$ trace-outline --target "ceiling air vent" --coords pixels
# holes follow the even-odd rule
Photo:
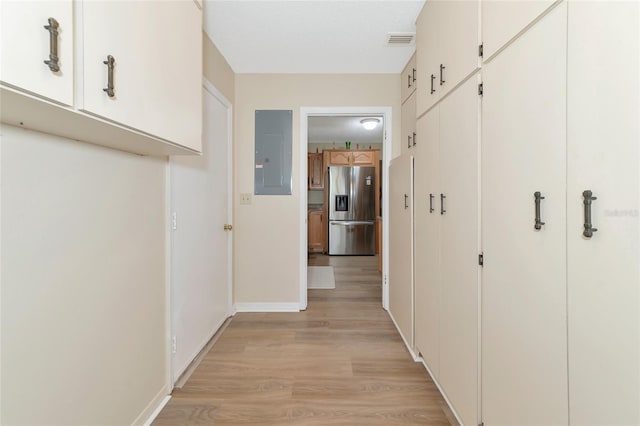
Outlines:
[[[413,43],[415,39],[415,33],[409,32],[402,33],[387,33],[387,44],[390,46],[402,46],[409,45]]]

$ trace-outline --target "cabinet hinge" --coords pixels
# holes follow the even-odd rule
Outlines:
[[[478,86],[478,95],[482,96],[483,94],[483,83],[480,83]]]
[[[483,44],[480,44],[478,50],[479,57],[483,58]]]
[[[478,259],[479,265],[482,266],[483,266],[484,262],[484,257],[483,253],[480,253]]]

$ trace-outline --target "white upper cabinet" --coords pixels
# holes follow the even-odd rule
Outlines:
[[[153,2],[145,1],[111,2],[86,1],[78,4],[82,27],[80,54],[82,58],[82,84],[79,89],[80,101],[79,108],[87,112],[198,151],[201,151],[201,107],[202,55],[201,12],[192,0]],[[108,58],[112,58],[113,66],[108,65]],[[111,80],[112,92],[107,91]]]
[[[480,3],[476,1],[427,1],[417,20],[417,62],[419,73],[420,87],[418,91],[417,108],[417,116],[421,115],[469,76],[479,67],[479,47],[478,32]]]
[[[417,84],[416,54],[414,54],[408,62],[401,74],[401,102],[404,103],[411,94],[415,92]]]
[[[483,56],[484,60],[490,59],[495,53],[532,23],[552,5],[557,1],[555,0],[512,0],[508,1],[498,0],[482,0],[482,38],[484,54]]]
[[[73,74],[74,70],[73,51],[73,7],[71,1],[34,1],[2,0],[0,4],[0,43],[0,80],[5,84],[65,105],[73,105]]]

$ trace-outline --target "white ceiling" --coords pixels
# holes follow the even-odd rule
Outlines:
[[[344,141],[351,141],[351,149],[357,149],[356,145],[360,143],[360,148],[367,148],[371,144],[381,144],[383,141],[383,116],[367,115],[365,116],[312,116],[308,117],[308,139],[309,143],[336,143],[336,148],[344,148]],[[363,119],[373,117],[380,119],[380,123],[374,130],[366,130],[359,121]]]
[[[332,0],[260,0],[256,1],[238,0],[204,0],[204,26],[207,33],[226,59],[235,73],[400,73],[415,49],[415,45],[387,46],[387,33],[392,32],[415,32],[415,21],[425,0],[362,0],[358,1]]]

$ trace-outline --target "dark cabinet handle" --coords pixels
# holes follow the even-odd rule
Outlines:
[[[102,62],[108,67],[108,81],[107,88],[104,88],[103,91],[106,92],[109,97],[115,97],[114,86],[114,72],[115,60],[112,55],[108,55],[107,60]]]
[[[412,146],[412,136],[410,135],[408,135],[408,148],[411,148]]]
[[[404,194],[404,208],[407,209],[408,207],[408,195],[406,194]]]
[[[416,146],[416,132],[413,132],[413,136],[412,138],[413,142],[413,146]]]
[[[442,64],[440,64],[440,85],[443,85],[445,83],[444,76],[444,70],[446,67]]]
[[[539,191],[538,191],[534,193],[535,205],[535,224],[534,228],[539,231],[545,223],[541,219],[541,200],[545,199],[545,197],[543,197]]]
[[[412,84],[412,76],[408,74],[407,76],[408,78],[408,88],[411,88]]]
[[[416,80],[416,68],[413,68],[412,71],[412,81],[415,82]]]
[[[49,33],[50,47],[49,60],[44,60],[44,62],[49,68],[52,72],[56,72],[60,71],[59,63],[58,50],[58,33],[59,24],[55,18],[51,17],[48,20],[48,25],[43,26]]]
[[[442,216],[445,212],[446,214],[445,204],[446,194],[445,196],[442,192],[440,195],[441,205],[441,209],[440,213]]]
[[[590,238],[594,235],[592,234],[599,229],[593,227],[592,220],[592,216],[591,211],[592,201],[597,200],[597,197],[594,197],[592,191],[586,189],[583,193],[584,215],[584,227],[583,236]]]
[[[435,92],[434,85],[435,75],[431,74],[431,83],[430,94],[433,94]]]
[[[429,213],[433,213],[435,209],[434,210],[433,203],[435,197],[431,192],[429,195]]]

